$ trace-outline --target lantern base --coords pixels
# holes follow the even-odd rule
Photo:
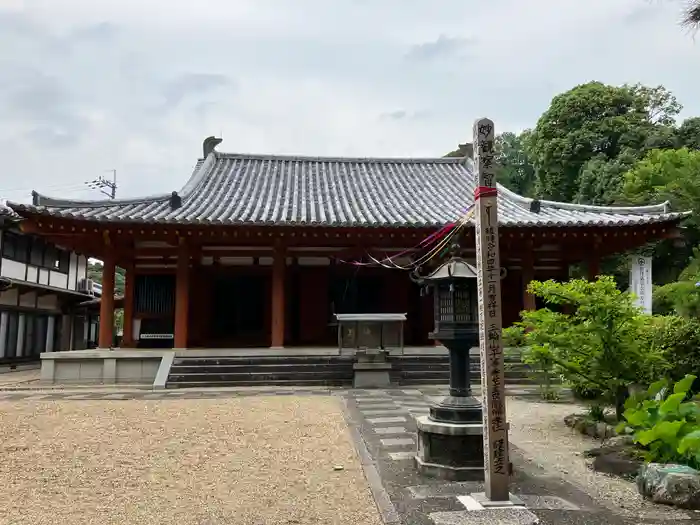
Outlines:
[[[434,404],[430,408],[430,420],[436,422],[458,424],[483,424],[483,415],[481,403],[472,396],[455,396],[451,395],[446,397],[439,402]]]
[[[436,422],[425,416],[416,417],[417,434],[417,449],[414,460],[417,471],[426,476],[455,481],[479,481],[484,480],[483,427],[481,423],[460,424]]]

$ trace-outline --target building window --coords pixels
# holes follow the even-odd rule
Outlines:
[[[16,312],[8,312],[8,316],[7,337],[5,349],[5,358],[8,359],[16,357],[17,355],[18,330],[19,326],[19,314]]]
[[[70,261],[70,252],[65,250],[58,249],[58,262],[57,271],[63,273],[69,273]]]
[[[37,238],[33,238],[31,242],[30,254],[29,263],[35,266],[43,267],[44,261],[44,252],[45,244],[41,239]]]
[[[59,248],[40,239],[18,234],[13,232],[5,232],[2,244],[2,256],[8,259],[64,273],[68,273],[70,264],[70,252]]]
[[[28,237],[11,232],[5,232],[3,236],[2,245],[2,256],[9,259],[19,262],[26,263],[28,259]]]
[[[58,268],[58,258],[57,249],[53,246],[49,245],[45,245],[44,250],[43,263],[43,267],[50,269],[57,270]]]

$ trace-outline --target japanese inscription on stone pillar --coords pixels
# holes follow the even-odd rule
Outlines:
[[[491,501],[509,501],[509,465],[507,428],[505,404],[504,363],[502,336],[500,268],[498,227],[497,194],[495,175],[494,140],[494,123],[488,119],[478,119],[474,125],[474,137],[475,167],[477,175],[477,186],[475,190],[476,240],[476,259],[478,274],[477,283],[478,289],[481,377],[484,424],[485,494]]]

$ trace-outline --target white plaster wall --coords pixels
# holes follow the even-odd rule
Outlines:
[[[24,280],[26,271],[26,264],[3,258],[2,261],[2,276],[15,279],[19,279]]]
[[[69,275],[67,274],[55,271],[50,271],[49,282],[50,286],[56,287],[64,289],[68,288],[69,279]]]
[[[69,267],[68,280],[68,289],[75,290],[76,288],[76,282],[78,267],[77,261],[78,257],[76,253],[72,252],[70,255]]]
[[[36,283],[38,282],[38,270],[37,266],[27,265],[26,280],[27,282]]]
[[[77,281],[79,282],[87,277],[87,257],[78,254],[77,259]],[[75,290],[76,288],[74,283],[71,283],[71,289]]]
[[[18,291],[15,287],[11,289],[0,293],[0,305],[16,306],[18,301]]]
[[[58,299],[56,295],[45,295],[39,297],[37,301],[37,308],[45,310],[58,310],[59,308],[58,303]]]
[[[33,308],[36,306],[37,295],[36,292],[30,292],[24,294],[20,296],[20,301],[19,306]]]
[[[49,283],[49,277],[50,273],[48,269],[42,269],[39,269],[38,283],[44,285],[48,285]]]

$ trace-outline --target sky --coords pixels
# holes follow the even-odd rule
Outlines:
[[[679,25],[683,0],[348,0],[0,0],[0,198],[29,202],[31,190],[55,197],[94,199],[103,197],[83,184],[117,170],[118,197],[134,197],[179,190],[186,182],[209,134],[223,137],[222,152],[349,156],[441,156],[471,138],[472,122],[479,117],[493,118],[498,132],[531,128],[556,94],[592,80],[613,84],[638,83],[667,86],[685,106],[681,117],[700,115],[700,41]]]

